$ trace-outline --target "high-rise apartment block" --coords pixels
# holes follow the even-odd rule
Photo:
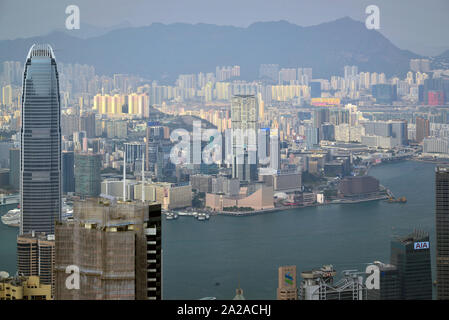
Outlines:
[[[134,171],[138,171],[140,172],[142,164],[144,154],[146,150],[146,146],[144,143],[136,142],[129,142],[124,144],[125,146],[126,159],[126,163],[131,166],[131,170]]]
[[[43,233],[31,233],[20,235],[17,238],[17,270],[19,275],[30,276],[39,276],[41,284],[51,285],[53,294],[55,280],[54,275],[55,249],[55,240],[54,235],[47,235]]]
[[[94,138],[96,135],[96,128],[95,113],[89,112],[91,113],[85,113],[80,115],[79,124],[79,130],[81,131],[85,131],[86,133],[86,137],[89,138]]]
[[[2,101],[3,105],[7,106],[11,106],[12,104],[12,86],[10,85],[8,85],[2,88]]]
[[[410,62],[410,68],[412,71],[419,72],[429,72],[430,70],[430,60],[428,59],[411,59]]]
[[[257,180],[257,144],[258,114],[259,114],[257,98],[253,95],[237,95],[232,98],[231,103],[231,116],[232,120],[231,124],[232,140],[232,177],[247,182]]]

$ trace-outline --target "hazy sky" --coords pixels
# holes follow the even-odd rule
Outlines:
[[[11,39],[46,34],[56,29],[64,28],[66,18],[65,9],[67,5],[74,4],[80,7],[81,29],[84,23],[96,26],[107,27],[127,22],[134,26],[149,25],[154,22],[170,23],[179,22],[196,23],[201,22],[222,25],[247,26],[254,22],[286,20],[299,25],[307,26],[329,21],[346,16],[362,21],[366,19],[365,8],[372,4],[380,7],[380,31],[397,46],[424,55],[436,55],[449,48],[449,0],[296,0],[157,0],[0,0],[0,39]]]

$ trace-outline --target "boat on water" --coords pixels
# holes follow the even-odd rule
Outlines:
[[[196,218],[200,221],[204,221],[209,219],[210,217],[210,215],[205,213],[198,213]]]
[[[390,203],[406,203],[407,201],[406,197],[395,198],[391,197],[386,200]]]
[[[1,222],[6,225],[13,227],[20,227],[21,217],[21,210],[20,208],[16,208],[11,210],[10,210],[5,214],[1,217]],[[69,206],[64,205],[63,207],[62,220],[67,220],[73,218],[73,208]]]
[[[21,210],[17,208],[15,209],[10,210],[0,218],[3,224],[14,227],[18,227],[20,226],[21,214]]]
[[[166,220],[171,220],[176,219],[178,218],[178,214],[173,212],[172,214],[172,212],[168,212],[167,214],[166,212]]]
[[[194,215],[190,212],[185,211],[182,211],[178,212],[178,215],[181,216],[190,216]]]

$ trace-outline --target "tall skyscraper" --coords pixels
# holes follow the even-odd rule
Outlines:
[[[445,300],[449,300],[449,167],[442,167],[436,167],[435,183],[436,185],[435,195],[436,193],[436,263],[437,285],[437,299]]]
[[[397,266],[400,285],[400,299],[405,300],[432,300],[432,285],[431,266],[430,245],[428,233],[421,231],[415,231],[407,236],[393,238],[391,242],[391,255],[390,264]]]
[[[235,95],[231,101],[231,112],[232,150],[233,154],[232,161],[232,177],[247,182],[257,180],[257,142],[258,116],[259,112],[257,98],[253,95]]]
[[[74,152],[72,151],[64,151],[62,154],[62,168],[63,172],[62,175],[63,189],[63,193],[74,192],[75,190],[75,186],[74,165]]]
[[[298,295],[296,266],[283,266],[278,268],[278,283],[277,296],[277,300],[298,300]]]
[[[396,300],[400,299],[400,286],[398,270],[396,266],[389,264],[383,263],[379,261],[375,261],[373,264],[379,268],[379,289],[372,289],[368,290],[368,300]]]
[[[270,131],[270,145],[269,143],[270,149],[270,167],[274,170],[278,171],[281,169],[280,165],[281,161],[280,148],[280,141],[279,130],[277,129],[273,129],[271,130]]]
[[[22,210],[20,232],[21,234],[33,231],[53,234],[56,221],[61,218],[61,139],[59,82],[56,61],[52,48],[48,45],[33,45],[28,54],[25,65],[23,80],[21,142],[21,206]]]
[[[90,198],[74,202],[74,221],[61,223],[56,226],[56,260],[55,264],[56,284],[55,300],[161,300],[162,294],[161,204],[133,202],[117,202],[112,199]],[[66,269],[70,265],[79,266],[80,282],[80,290],[69,290],[65,284],[67,276]]]
[[[396,85],[384,84],[373,84],[372,89],[372,96],[376,99],[376,103],[379,104],[391,104],[392,102],[397,100],[397,87]]]
[[[101,167],[101,154],[85,153],[76,153],[75,156],[75,166],[74,170],[75,178],[75,193],[82,196],[98,196],[101,191],[101,177],[100,173]]]
[[[416,127],[416,142],[421,143],[424,139],[425,138],[430,136],[430,124],[428,119],[425,119],[420,117],[416,117],[415,123]]]
[[[144,152],[146,151],[146,144],[139,142],[128,142],[124,144],[125,148],[126,156],[126,162],[131,165],[131,170],[134,171],[138,171],[140,172],[142,164]]]
[[[164,139],[164,127],[160,126],[158,122],[148,122],[146,132],[146,143],[145,166],[146,170],[154,172],[158,171],[162,173],[163,160],[162,147],[162,142]]]
[[[319,128],[310,126],[307,126],[305,129],[306,141],[306,147],[309,149],[311,149],[315,147],[319,144],[320,139]]]
[[[90,112],[91,113],[86,113],[81,115],[79,121],[79,130],[81,131],[85,131],[86,133],[87,138],[94,138],[96,135],[95,131],[96,127],[95,118],[95,114]]]

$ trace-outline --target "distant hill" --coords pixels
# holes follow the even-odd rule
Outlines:
[[[46,42],[53,46],[58,61],[94,65],[99,74],[127,73],[140,75],[150,79],[164,79],[172,81],[181,73],[215,72],[216,65],[240,65],[242,79],[257,79],[260,64],[275,63],[283,67],[313,67],[314,78],[342,75],[344,65],[358,65],[360,71],[385,72],[388,76],[404,74],[409,70],[409,59],[421,57],[409,51],[399,49],[380,33],[374,30],[368,30],[363,23],[347,18],[304,28],[284,21],[255,23],[246,28],[205,24],[189,24],[177,23],[167,25],[156,23],[149,26],[118,29],[99,36],[82,39],[67,32],[55,32],[43,37],[0,41],[0,61],[9,60],[23,61],[31,45],[36,42]]]
[[[128,21],[125,21],[113,26],[107,27],[101,27],[90,25],[86,23],[82,23],[80,29],[68,30],[64,28],[56,31],[64,32],[70,35],[80,38],[85,39],[93,37],[97,37],[105,34],[114,30],[133,27]]]
[[[435,57],[437,58],[442,58],[449,59],[449,50],[447,50],[443,52],[439,55]]]
[[[437,69],[448,69],[449,67],[449,50],[444,51],[444,52],[437,56],[432,59],[432,68]]]

